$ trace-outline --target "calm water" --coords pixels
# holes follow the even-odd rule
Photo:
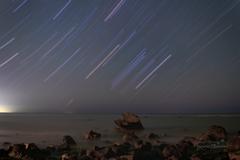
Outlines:
[[[0,114],[0,144],[7,141],[14,144],[19,143],[35,143],[39,148],[44,148],[49,144],[60,145],[62,142],[62,136],[70,134],[77,143],[77,148],[81,148],[86,149],[94,145],[103,146],[110,145],[117,141],[122,141],[123,133],[116,132],[112,129],[116,127],[114,120],[121,119],[121,114]],[[183,136],[197,136],[201,133],[206,133],[209,126],[214,125],[220,125],[226,129],[229,138],[236,134],[240,129],[238,123],[240,120],[240,115],[207,115],[185,114],[137,114],[146,130],[135,132],[135,134],[140,137],[145,134],[151,132],[159,135],[163,133],[167,134],[167,136],[156,139],[155,140],[161,140],[171,144],[177,143]],[[102,134],[101,139],[92,141],[82,139],[81,135],[89,131],[92,130]],[[190,131],[178,131],[175,129],[182,129],[183,127]],[[105,139],[113,142],[105,144]],[[147,140],[153,143],[154,140]],[[2,146],[1,148],[6,148],[6,146]],[[144,117],[148,115],[148,119]]]

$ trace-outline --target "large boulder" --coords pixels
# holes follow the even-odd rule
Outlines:
[[[228,156],[230,160],[240,160],[240,149],[239,151],[231,152],[228,153]]]
[[[227,133],[225,129],[223,127],[215,125],[213,125],[209,127],[208,130],[207,134],[213,136],[217,137],[218,138],[226,138],[227,137]]]
[[[238,136],[235,136],[227,141],[227,146],[229,150],[240,150],[240,136],[236,135]]]
[[[17,158],[25,160],[30,159],[35,159],[39,157],[41,154],[42,156],[42,151],[33,143],[30,143],[26,144],[15,144],[13,145],[11,150],[8,155],[9,157],[13,158]]]
[[[131,140],[138,140],[139,139],[138,136],[137,137],[134,133],[134,131],[131,131],[129,132],[125,134],[124,133],[123,139],[124,141]]]
[[[67,135],[66,135],[62,137],[63,143],[67,143],[69,145],[76,145],[76,143],[71,136]]]
[[[13,158],[17,158],[21,159],[28,154],[30,154],[30,152],[24,148],[26,148],[27,147],[23,144],[14,144],[12,150],[8,155],[9,157]]]
[[[92,130],[89,132],[87,132],[83,134],[83,137],[86,139],[97,139],[101,137],[101,134],[93,131]]]
[[[124,112],[124,114],[121,114],[122,121],[121,119],[117,120],[114,121],[116,125],[117,125],[119,129],[124,130],[140,130],[144,129],[140,121],[140,118],[132,113],[128,112]]]

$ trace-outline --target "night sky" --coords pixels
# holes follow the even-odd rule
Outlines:
[[[240,113],[240,0],[234,0],[108,0],[0,0],[0,112],[7,111],[17,112],[84,113],[120,113],[126,111],[137,113]]]

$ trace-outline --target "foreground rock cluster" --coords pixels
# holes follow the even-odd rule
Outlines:
[[[44,149],[39,149],[34,143],[24,144],[14,144],[6,149],[0,149],[0,159],[7,160],[240,160],[240,136],[237,132],[233,138],[227,139],[227,132],[222,126],[213,125],[208,128],[207,133],[202,133],[197,137],[183,137],[177,144],[171,145],[166,144],[164,141],[155,140],[153,144],[145,140],[140,139],[137,135],[135,135],[133,130],[129,131],[123,135],[123,141],[119,142],[103,147],[93,146],[85,150],[75,151],[77,144],[71,136],[67,135],[62,137],[62,144],[57,148],[53,145],[49,145]],[[101,134],[93,131],[83,133],[83,138],[88,139],[93,139],[101,138]],[[159,137],[151,132],[149,133],[140,137],[150,139],[157,138]]]

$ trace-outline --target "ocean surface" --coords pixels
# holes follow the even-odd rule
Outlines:
[[[57,146],[62,143],[62,137],[65,135],[71,135],[77,144],[77,149],[87,149],[95,145],[97,145],[101,147],[113,144],[118,141],[123,141],[123,134],[112,129],[117,127],[113,121],[117,119],[121,119],[121,114],[6,114],[0,113],[0,142],[1,148],[6,148],[9,146],[3,146],[2,142],[9,142],[13,144],[22,143],[35,143],[40,148],[44,148],[49,144],[53,144]],[[136,131],[135,134],[139,137],[152,143],[156,140],[164,141],[169,144],[176,144],[183,136],[199,136],[200,133],[206,133],[209,126],[214,125],[219,125],[225,128],[229,138],[233,137],[239,130],[240,114],[216,114],[212,115],[208,114],[137,114],[140,118],[140,120],[145,129],[142,131]],[[101,138],[98,140],[87,140],[82,138],[82,134],[91,130],[102,134]],[[163,137],[161,135],[158,139],[151,140],[140,137],[149,132],[152,132],[158,135],[165,134],[167,135]],[[176,129],[182,129],[185,128],[189,131],[179,131]],[[105,142],[107,139],[109,142]]]

